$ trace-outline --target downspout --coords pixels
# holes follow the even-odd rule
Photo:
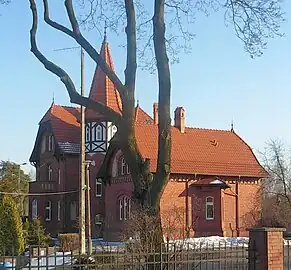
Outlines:
[[[189,227],[190,229],[189,222],[189,201],[188,197],[189,193],[188,187],[189,188],[188,180],[186,180],[185,185],[186,195],[184,196],[186,196],[185,200],[186,208],[185,206],[186,214],[186,225],[185,223],[186,237],[189,238],[190,236],[190,232]]]
[[[235,209],[236,223],[236,229],[238,238],[240,236],[239,225],[239,183],[241,178],[240,175],[237,182],[236,180],[235,193],[236,193],[235,198],[235,207],[236,205]]]

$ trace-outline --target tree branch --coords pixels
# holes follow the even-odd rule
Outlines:
[[[57,30],[62,32],[73,38],[88,54],[109,78],[113,83],[116,88],[119,92],[121,96],[122,102],[126,92],[126,88],[120,80],[116,74],[96,50],[80,32],[79,28],[74,11],[71,0],[65,0],[65,4],[67,12],[73,31],[58,23],[50,19],[49,15],[48,0],[43,0],[44,6],[45,7],[44,14],[46,23]]]
[[[61,68],[57,65],[47,59],[38,49],[36,41],[36,36],[38,24],[38,19],[37,8],[34,0],[30,0],[30,7],[32,14],[33,21],[32,22],[32,26],[30,31],[30,35],[31,51],[36,57],[44,66],[48,70],[54,74],[59,77],[66,87],[70,97],[71,103],[76,103],[99,112],[105,116],[107,116],[117,123],[120,121],[121,116],[113,110],[102,104],[103,103],[96,102],[88,98],[82,96],[77,92],[73,82],[68,74]]]
[[[136,71],[137,67],[136,58],[136,27],[135,12],[133,0],[125,0],[125,5],[127,20],[126,32],[127,38],[127,59],[125,73],[125,86],[132,90],[134,92],[135,87]]]

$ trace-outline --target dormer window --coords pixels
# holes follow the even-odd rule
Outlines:
[[[52,181],[53,172],[52,165],[49,165],[48,168],[48,181]]]

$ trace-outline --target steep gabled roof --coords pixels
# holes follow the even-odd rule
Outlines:
[[[171,172],[179,174],[198,174],[209,175],[266,177],[267,173],[259,163],[249,146],[234,132],[226,130],[220,130],[193,128],[186,128],[185,133],[181,133],[177,128],[172,127],[172,151]],[[151,162],[151,171],[155,173],[156,169],[158,146],[158,126],[150,124],[136,124],[136,135],[139,148],[144,158],[149,158]]]
[[[105,74],[97,64],[93,78],[90,90],[89,97],[95,101],[100,102],[114,110],[119,113],[121,112],[122,106],[120,97],[119,93],[112,82]],[[100,54],[107,64],[114,71],[114,66],[109,46],[105,36],[100,50]],[[90,109],[86,109],[86,117],[87,119],[100,117],[101,115]]]

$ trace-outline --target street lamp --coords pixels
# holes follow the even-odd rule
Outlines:
[[[16,164],[19,166],[18,175],[18,192],[20,188],[20,178],[21,166],[26,165],[28,164],[25,162],[24,163]]]

